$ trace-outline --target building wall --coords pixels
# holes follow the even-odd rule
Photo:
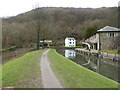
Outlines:
[[[98,33],[85,40],[85,42],[98,43],[99,39],[99,34]]]
[[[114,43],[118,41],[116,40],[118,36],[118,33],[120,33],[120,32],[113,32],[116,34],[114,35],[109,33],[114,33],[112,32],[100,32],[99,34],[100,38],[99,36],[100,40],[100,50],[117,50],[118,48],[118,47],[117,43]]]
[[[94,49],[99,50],[99,34],[97,32],[96,34],[85,40],[85,42],[92,43],[92,44],[91,48]]]
[[[97,46],[97,50],[117,50],[119,48],[118,45],[119,47],[118,42],[118,37],[120,34],[120,32],[100,32],[96,34],[85,40],[85,42],[91,43],[94,45],[90,46],[94,49],[96,49]]]

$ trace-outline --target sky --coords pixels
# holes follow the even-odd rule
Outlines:
[[[118,6],[118,3],[120,0],[1,0],[0,3],[0,17],[5,17],[19,15],[17,14],[23,13],[29,11],[33,9],[37,6],[42,7],[71,7],[80,8],[78,7],[85,8],[94,8],[107,7],[111,7]]]

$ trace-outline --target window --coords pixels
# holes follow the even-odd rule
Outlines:
[[[68,43],[71,44],[71,42]]]
[[[112,37],[115,37],[115,33],[112,33]]]
[[[111,32],[112,33],[108,33],[107,36],[110,37],[116,37],[117,35],[117,33]]]

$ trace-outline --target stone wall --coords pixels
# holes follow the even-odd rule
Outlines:
[[[114,42],[117,42],[117,39],[116,41],[117,37],[108,37],[108,33],[106,32],[102,32],[98,34],[100,35],[100,50],[117,50],[118,48],[118,47],[117,43]],[[120,33],[120,32],[119,31],[119,33]]]

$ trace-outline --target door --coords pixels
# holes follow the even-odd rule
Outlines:
[[[97,47],[97,43],[94,43],[94,49],[97,50],[98,48]]]

